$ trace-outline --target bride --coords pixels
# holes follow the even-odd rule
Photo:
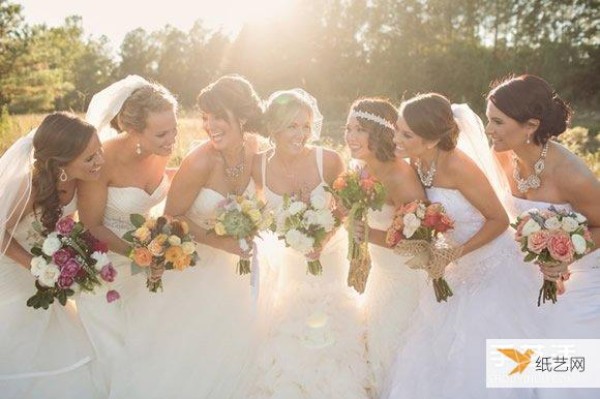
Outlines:
[[[259,349],[253,372],[248,377],[252,382],[247,398],[330,398],[361,399],[367,397],[367,370],[363,341],[364,333],[356,293],[345,285],[348,271],[346,234],[340,229],[319,251],[324,274],[317,276],[306,274],[306,257],[288,247],[271,234],[265,236],[263,242],[259,241],[259,251],[269,257],[259,291],[262,297],[259,311],[268,331]],[[307,145],[307,140],[319,137],[322,118],[314,98],[300,89],[277,92],[270,96],[265,115],[266,130],[275,148],[257,156],[253,169],[253,176],[259,192],[263,194],[268,206],[273,209],[282,205],[284,195],[296,195],[306,201],[315,196],[323,196],[333,206],[332,198],[324,189],[344,170],[343,164],[338,154],[320,147]]]
[[[103,396],[94,389],[90,368],[94,354],[71,300],[64,307],[56,302],[46,310],[26,307],[27,298],[35,292],[34,278],[29,271],[32,256],[29,251],[33,242],[41,238],[31,225],[39,223],[45,234],[53,231],[60,217],[73,214],[77,207],[77,187],[84,181],[98,179],[100,169],[104,162],[101,147],[94,127],[72,115],[64,113],[54,113],[47,116],[38,128],[16,142],[0,159],[0,185],[2,189],[2,202],[0,206],[0,346],[0,396],[9,399],[64,397],[98,398]],[[108,307],[115,305],[106,303],[106,297],[101,294],[100,299]]]
[[[393,141],[398,117],[398,112],[392,104],[385,100],[374,98],[364,98],[354,102],[349,113],[346,127],[345,140],[351,151],[352,158],[364,162],[367,172],[383,183],[387,193],[386,202],[380,211],[368,211],[370,251],[372,266],[364,295],[364,305],[367,324],[367,353],[372,376],[371,393],[375,398],[382,386],[401,341],[401,335],[409,325],[419,297],[419,290],[425,281],[425,274],[410,269],[404,264],[405,258],[394,253],[386,244],[386,233],[392,222],[395,209],[404,204],[417,200],[426,200],[425,193],[415,172],[407,162],[395,156],[396,145]],[[364,234],[363,228],[357,224],[354,230],[356,234],[360,231],[359,240]]]
[[[81,220],[97,238],[107,243],[111,251],[109,256],[118,273],[114,284],[121,296],[116,306],[110,307],[92,295],[81,295],[77,302],[81,317],[98,355],[98,361],[96,373],[98,387],[108,396],[119,396],[121,391],[128,383],[125,370],[132,365],[126,351],[128,341],[139,333],[134,318],[141,310],[136,304],[154,300],[159,301],[159,296],[152,296],[147,292],[144,273],[132,276],[128,256],[129,244],[121,238],[126,231],[133,229],[129,214],[147,214],[166,197],[169,184],[166,167],[177,136],[176,100],[164,87],[148,82],[140,77],[133,75],[113,84],[95,95],[88,109],[86,118],[97,127],[102,138],[108,137],[113,128],[120,133],[103,142],[106,165],[97,181],[82,184],[79,191],[79,214]],[[157,324],[161,321],[157,318],[153,318]]]
[[[466,148],[473,135],[484,137],[481,121],[466,105],[452,105],[444,96],[432,93],[415,97],[402,104],[396,142],[413,161],[430,201],[441,202],[456,225],[449,236],[462,250],[462,256],[446,269],[446,278],[454,293],[447,303],[436,303],[428,289],[423,291],[419,303],[418,315],[403,339],[403,346],[399,353],[381,398],[417,397],[422,398],[526,398],[534,396],[531,389],[487,389],[485,375],[485,346],[487,338],[534,338],[540,336],[539,328],[530,316],[534,306],[530,297],[535,282],[513,250],[514,245],[512,236],[508,230],[508,217],[492,186],[477,164],[477,151],[470,151],[469,156],[455,146]]]

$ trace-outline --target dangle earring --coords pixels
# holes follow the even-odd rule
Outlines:
[[[141,155],[142,151],[140,143],[138,142],[136,146],[136,153],[137,155]]]
[[[59,176],[59,180],[62,182],[66,182],[68,178],[68,177],[64,169],[61,168],[60,170],[61,172]]]
[[[526,141],[527,144],[530,144],[531,142],[529,134]]]

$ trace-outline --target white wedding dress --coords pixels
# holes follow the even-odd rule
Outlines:
[[[542,333],[536,319],[530,317],[535,310],[535,277],[519,259],[519,254],[514,251],[514,242],[509,229],[502,235],[480,248],[462,257],[447,268],[445,277],[454,294],[447,302],[437,303],[432,290],[422,290],[414,323],[402,339],[402,347],[396,358],[381,398],[455,399],[506,398],[524,399],[533,397],[533,389],[486,389],[485,366],[486,339],[500,338],[504,339],[539,338]],[[441,202],[450,216],[455,222],[455,228],[449,234],[451,240],[460,245],[474,235],[484,223],[484,218],[474,206],[468,202],[458,190],[433,187],[426,190],[428,198],[433,202]]]
[[[367,333],[367,349],[368,359],[371,371],[371,393],[374,398],[379,393],[389,371],[400,344],[402,334],[411,323],[413,313],[417,307],[420,290],[425,288],[426,274],[422,271],[412,270],[404,264],[409,258],[395,254],[392,249],[386,248],[376,245],[369,245],[372,264],[364,295],[363,304],[366,313]],[[368,211],[368,223],[371,228],[380,230],[387,231],[391,225],[394,216],[395,208],[385,203],[381,211]]]
[[[94,374],[97,386],[106,397],[112,396],[112,383],[124,372],[114,366],[118,356],[122,356],[125,345],[125,332],[127,321],[127,313],[128,303],[135,295],[146,294],[145,273],[139,273],[132,276],[131,269],[131,261],[128,257],[109,251],[109,257],[114,267],[117,271],[117,276],[111,288],[117,290],[120,295],[120,299],[111,303],[107,303],[104,290],[99,290],[97,295],[83,293],[76,301],[80,314],[81,319],[93,344],[98,360],[95,364]],[[130,215],[134,213],[147,215],[165,199],[168,189],[168,179],[165,175],[158,187],[150,194],[138,187],[108,187],[107,199],[103,224],[119,237],[123,236],[126,232],[134,228],[130,221]]]
[[[600,339],[600,250],[595,250],[569,266],[571,277],[565,283],[566,293],[557,297],[557,303],[547,302],[541,306],[538,313],[543,313],[544,334],[540,338],[553,339]],[[600,398],[600,389],[554,389],[544,388],[537,391],[537,397],[542,399],[577,398]],[[552,206],[558,209],[573,210],[569,204],[554,204],[538,201],[529,200],[513,197],[513,203],[516,212],[520,214],[532,208],[546,209]],[[543,277],[539,272],[537,289],[542,285]],[[531,267],[537,269],[536,265],[530,264]],[[537,291],[530,293],[534,296]],[[511,215],[515,217],[519,215]]]
[[[264,240],[258,242],[259,250],[268,260],[261,271],[264,275],[261,284],[261,320],[266,331],[263,344],[259,348],[252,374],[248,376],[251,382],[247,398],[317,399],[326,398],[362,399],[367,398],[368,372],[365,355],[364,328],[358,302],[358,296],[346,283],[348,270],[347,253],[347,233],[340,228],[322,251],[320,258],[323,268],[323,274],[319,276],[308,275],[306,260],[303,255],[290,248],[270,233],[265,234]],[[283,203],[283,197],[271,191],[266,181],[266,159],[263,154],[262,167],[265,198],[269,207],[275,209]],[[315,155],[322,183],[312,192],[320,191],[325,184],[322,173],[322,149],[317,148]]]
[[[153,293],[141,292],[127,302],[127,330],[125,336],[125,351],[118,361],[120,372],[116,377],[111,397],[127,399],[157,399],[170,398],[187,399],[212,398],[216,399],[245,398],[239,391],[256,342],[254,301],[250,284],[250,275],[238,275],[236,269],[238,257],[229,253],[204,244],[196,243],[199,259],[196,265],[181,272],[167,271],[163,276],[163,292]],[[218,205],[225,197],[218,192],[208,188],[202,188],[187,214],[190,220],[206,230],[212,227]],[[245,192],[252,195],[255,191],[252,181]]]
[[[30,272],[6,256],[0,256],[0,397],[4,399],[69,398],[102,398],[94,388],[89,364],[94,362],[94,353],[79,319],[76,308],[70,299],[64,307],[55,300],[48,310],[31,308],[26,306],[27,299],[35,293],[35,279]],[[33,229],[34,214],[32,213],[22,218],[15,230],[13,237],[23,248],[29,250],[34,242],[41,239]],[[67,215],[75,212],[75,200],[64,208],[63,214]]]

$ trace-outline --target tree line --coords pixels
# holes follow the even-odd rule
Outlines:
[[[396,101],[419,92],[436,91],[446,94],[453,102],[468,102],[481,112],[490,81],[512,73],[533,73],[545,77],[563,97],[581,109],[595,109],[600,102],[600,0],[305,0],[293,2],[285,14],[267,23],[248,23],[233,37],[218,29],[209,29],[199,19],[188,32],[168,25],[159,30],[150,32],[140,28],[129,32],[120,44],[115,59],[108,38],[86,36],[79,16],[68,16],[61,26],[30,25],[23,18],[21,6],[8,0],[0,0],[0,104],[11,113],[45,112],[56,109],[85,110],[92,94],[114,81],[132,73],[160,82],[176,94],[184,108],[193,109],[198,92],[211,81],[225,73],[239,73],[247,77],[264,97],[276,89],[302,87],[317,97],[325,115],[342,118],[352,100],[363,95],[382,95]]]

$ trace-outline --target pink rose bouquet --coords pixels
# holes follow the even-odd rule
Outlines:
[[[563,274],[568,273],[568,265],[588,253],[594,246],[587,224],[587,219],[577,212],[551,207],[547,210],[531,209],[521,214],[511,226],[516,229],[515,240],[520,243],[521,250],[525,255],[524,261],[543,265],[544,281],[538,295],[538,307],[547,300],[557,303],[557,281]]]

